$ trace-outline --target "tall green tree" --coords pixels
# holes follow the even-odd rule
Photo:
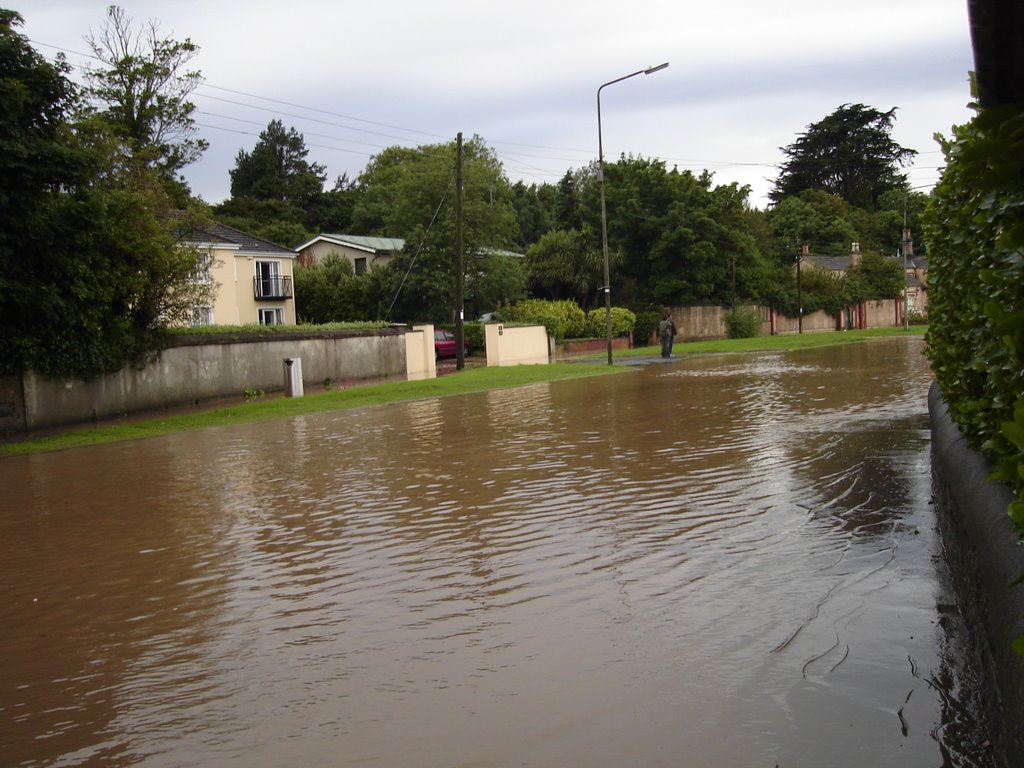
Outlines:
[[[273,119],[261,134],[251,153],[241,149],[236,156],[235,166],[230,172],[232,197],[279,201],[304,207],[323,192],[323,186],[326,179],[325,166],[307,161],[308,152],[302,135],[293,128],[286,129],[280,120]]]
[[[904,148],[890,138],[890,133],[895,119],[896,107],[884,112],[859,104],[844,104],[820,121],[812,124],[789,146],[782,148],[785,158],[770,197],[775,202],[808,190],[821,190],[834,195],[859,208],[874,209],[883,193],[896,188],[905,188],[908,179],[900,171],[917,153],[913,150]]]
[[[170,214],[174,203],[154,166],[125,154],[122,135],[111,133],[107,123],[90,119],[76,121],[85,110],[60,59],[55,66],[45,61],[14,28],[23,22],[18,14],[0,10],[0,96],[5,106],[0,122],[0,275],[0,370],[11,374],[31,369],[50,376],[94,376],[140,358],[161,345],[166,323],[184,319],[193,304],[207,302],[210,287],[194,280],[198,255],[179,240],[180,232]]]
[[[586,310],[600,303],[599,289],[603,284],[603,262],[600,242],[577,230],[567,230],[556,229],[545,234],[526,252],[526,267],[529,287],[534,297],[554,300],[571,299]]]
[[[86,71],[87,95],[100,105],[96,113],[124,145],[124,149],[136,162],[155,169],[161,178],[176,186],[180,197],[187,189],[180,175],[181,169],[200,158],[209,143],[198,136],[193,114],[196,106],[189,100],[192,93],[202,82],[201,72],[187,68],[200,49],[187,38],[181,42],[161,35],[158,23],[152,20],[144,25],[136,25],[121,7],[111,5],[98,34],[90,35],[86,41],[94,57],[102,65]]]
[[[513,237],[513,244],[516,248],[524,250],[536,242],[555,226],[555,208],[558,192],[551,184],[532,184],[528,186],[521,180],[511,186],[512,202],[516,211],[517,223],[517,230]]]
[[[415,149],[390,147],[372,159],[359,179],[360,193],[353,214],[353,226],[362,233],[405,238],[405,251],[391,264],[396,277],[394,306],[390,316],[450,323],[455,318],[455,142],[444,144],[421,146]],[[467,290],[487,280],[488,252],[509,247],[516,229],[516,215],[508,180],[492,149],[477,135],[463,146],[463,258]]]
[[[638,306],[651,303],[660,304],[732,303],[734,297],[755,298],[766,268],[749,225],[752,220],[747,198],[749,189],[737,185],[715,186],[711,175],[705,172],[698,177],[688,171],[668,170],[663,162],[622,156],[619,161],[605,165],[609,249],[621,252],[621,259],[612,274],[614,300]],[[596,184],[590,184],[583,192],[584,226],[600,232],[600,209]]]
[[[871,251],[863,252],[859,263],[852,265],[846,276],[850,298],[855,301],[868,300],[894,299],[902,294],[905,283],[905,275],[902,263],[893,257],[887,257]]]
[[[559,228],[565,230],[580,230],[583,224],[582,219],[580,192],[581,185],[586,182],[589,174],[585,172],[574,174],[568,170],[558,183],[558,196],[555,217],[555,225]]]
[[[858,233],[851,220],[851,206],[839,197],[820,190],[806,190],[800,194],[787,197],[776,203],[766,214],[774,239],[772,256],[781,263],[790,263],[803,244],[809,245],[814,253],[822,255],[839,256],[849,253],[852,243],[859,240]]]

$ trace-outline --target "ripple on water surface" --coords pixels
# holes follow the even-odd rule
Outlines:
[[[949,725],[950,668],[934,605],[945,601],[928,496],[927,370],[914,339],[805,353],[703,358],[617,376],[178,435],[136,443],[0,462],[0,478],[8,489],[1,543],[7,661],[0,671],[0,744],[13,765],[437,765],[677,765],[682,753],[688,765],[897,766],[973,765],[965,726]]]

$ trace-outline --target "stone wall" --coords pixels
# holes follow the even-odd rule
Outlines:
[[[1024,548],[1019,543],[1006,509],[1014,496],[1007,487],[989,480],[990,467],[985,459],[971,449],[948,413],[937,384],[933,384],[928,396],[932,428],[932,469],[933,489],[946,557],[952,574],[960,608],[972,636],[976,662],[981,675],[981,692],[997,764],[1004,768],[1019,766],[1024,752],[1024,658],[1012,650],[1013,640],[1024,632],[1024,585],[1008,586],[1024,573]]]
[[[285,387],[285,359],[301,359],[303,381],[309,386],[322,385],[329,379],[335,386],[346,382],[395,378],[405,380],[409,373],[409,359],[422,359],[426,353],[407,354],[407,342],[433,346],[432,332],[426,340],[422,331],[407,334],[403,328],[359,332],[284,332],[277,334],[237,334],[226,336],[179,336],[174,347],[165,350],[144,366],[130,367],[91,380],[49,379],[29,371],[25,376],[0,378],[0,432],[7,433],[86,422],[123,415],[155,411],[233,396],[241,398],[245,390],[282,391]]]

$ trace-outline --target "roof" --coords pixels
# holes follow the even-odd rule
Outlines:
[[[481,247],[478,252],[483,255],[493,255],[517,258],[525,258],[524,254],[520,252],[503,249]]]
[[[326,242],[378,253],[393,253],[403,249],[405,242],[402,238],[321,233],[309,241],[298,246],[297,250],[301,251],[319,242]]]
[[[211,226],[202,228],[196,231],[193,236],[215,245],[222,245],[235,246],[241,252],[262,254],[293,258],[296,254],[294,251],[267,240],[221,223],[215,223]]]
[[[850,269],[851,265],[851,258],[849,255],[841,256],[825,256],[814,254],[803,254],[801,261],[832,271],[846,271]]]

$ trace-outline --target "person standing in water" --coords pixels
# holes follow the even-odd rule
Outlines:
[[[661,342],[661,358],[667,358],[671,357],[672,347],[677,330],[672,319],[670,310],[665,308],[662,320],[659,325],[659,335]]]

